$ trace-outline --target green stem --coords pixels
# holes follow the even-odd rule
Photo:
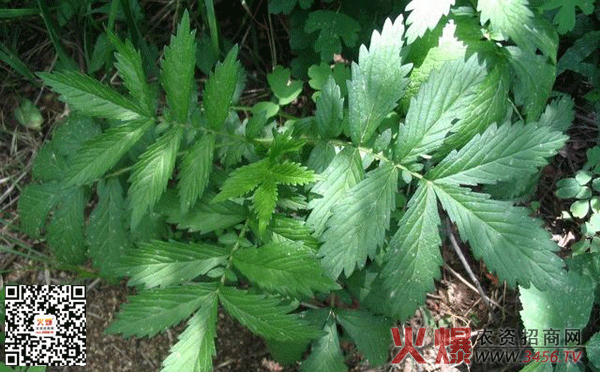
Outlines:
[[[227,265],[225,269],[225,271],[220,280],[221,284],[225,284],[227,270],[229,270],[233,264],[232,261],[234,252],[239,248],[239,246],[241,239],[243,239],[247,231],[248,226],[249,222],[249,219],[247,219],[244,224],[237,239],[232,248],[229,256]]]
[[[205,0],[204,3],[206,11],[207,18],[209,26],[213,50],[216,56],[220,56],[219,36],[217,26],[216,16],[215,13],[213,0]]]

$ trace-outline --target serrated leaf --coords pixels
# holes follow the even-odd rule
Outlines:
[[[332,320],[329,320],[324,327],[325,335],[322,336],[311,349],[311,353],[307,359],[301,364],[301,372],[347,372],[347,367],[344,362],[344,358],[339,344],[339,340],[336,327],[336,323]]]
[[[304,31],[309,34],[319,30],[319,35],[314,44],[314,50],[319,53],[322,61],[332,61],[333,55],[342,51],[341,40],[343,40],[344,44],[349,47],[354,47],[358,39],[358,33],[360,30],[360,24],[351,17],[343,13],[339,13],[327,10],[318,10],[310,12],[304,26]]]
[[[548,126],[554,130],[564,132],[570,127],[574,119],[575,115],[573,108],[574,108],[574,102],[570,96],[564,95],[559,99],[555,99],[548,105],[547,105],[545,110],[540,117],[537,125],[544,126]]]
[[[58,151],[52,141],[43,145],[38,152],[35,158],[32,168],[32,174],[34,179],[41,181],[59,181],[63,179],[65,170],[67,169],[67,165],[65,159]]]
[[[396,158],[401,162],[406,164],[414,162],[421,156],[429,154],[438,148],[456,123],[468,116],[468,108],[472,106],[477,99],[477,92],[485,80],[486,74],[485,66],[479,65],[476,56],[472,56],[466,62],[461,59],[445,62],[440,69],[431,73],[427,81],[423,83],[417,95],[412,99],[406,118],[405,125],[401,124],[395,151]]]
[[[558,31],[560,34],[564,34],[570,31],[575,27],[576,13],[576,7],[580,8],[587,16],[594,11],[594,0],[551,0],[545,2],[541,8],[545,10],[551,10],[556,8],[560,8],[553,18],[554,24],[558,25]]]
[[[565,273],[562,267],[562,261],[554,252],[559,248],[550,238],[549,233],[540,227],[540,222],[530,217],[528,209],[523,207],[515,207],[509,202],[490,200],[489,195],[472,192],[468,189],[446,184],[438,184],[433,181],[434,189],[443,207],[447,212],[450,218],[457,226],[463,241],[469,242],[475,257],[483,259],[490,270],[496,272],[500,280],[506,280],[512,288],[518,283],[524,286],[534,285],[544,291],[561,280]]]
[[[441,1],[437,0],[411,0],[406,7],[404,11],[411,11],[411,12],[406,21],[408,28],[406,32],[407,44],[411,44],[415,39],[424,35],[427,30],[431,30],[435,28],[442,17],[448,15],[452,6],[453,6],[456,0],[445,0]]]
[[[315,176],[313,171],[297,163],[285,161],[280,163],[272,164],[269,169],[275,182],[279,184],[292,185],[304,185],[315,181]]]
[[[280,299],[275,297],[248,293],[247,291],[237,289],[229,287],[224,287],[219,290],[219,298],[224,308],[235,318],[252,332],[267,338],[285,341],[291,341],[308,340],[320,335],[319,330],[302,320],[295,314],[290,314],[297,306],[296,304],[282,303]]]
[[[288,104],[298,97],[302,90],[302,82],[293,80],[290,79],[291,74],[289,69],[277,65],[274,70],[266,76],[270,87],[275,95],[279,100],[279,105],[283,106]]]
[[[374,31],[371,38],[370,50],[361,45],[359,56],[359,64],[352,63],[352,80],[348,82],[349,122],[350,133],[353,143],[360,144],[367,142],[375,132],[381,122],[390,112],[396,108],[398,100],[402,97],[404,89],[408,83],[406,76],[410,70],[411,65],[402,65],[402,60],[400,56],[400,51],[403,44],[402,38],[404,31],[403,19],[400,15],[393,23],[390,19],[386,20],[381,33]]]
[[[70,186],[78,186],[86,184],[97,179],[114,166],[121,158],[149,129],[154,123],[154,119],[141,119],[132,121],[128,123],[110,128],[105,132],[89,141],[79,148],[78,153],[74,156],[66,175],[66,184]]]
[[[182,213],[186,213],[193,204],[201,197],[205,190],[208,183],[210,174],[212,170],[214,149],[215,145],[215,135],[208,133],[196,142],[184,155],[181,164],[181,170],[179,176],[180,180],[178,184]]]
[[[440,251],[441,241],[439,231],[440,220],[437,208],[437,201],[433,187],[422,182],[409,202],[407,210],[400,220],[398,229],[389,243],[390,247],[385,256],[383,269],[381,273],[385,287],[389,290],[389,306],[393,314],[400,320],[405,320],[413,316],[416,309],[424,303],[426,293],[434,290],[434,279],[439,279],[440,275],[439,267],[444,263]]]
[[[293,218],[286,217],[281,215],[274,215],[272,221],[270,228],[272,232],[285,238],[294,241],[301,241],[306,246],[313,249],[318,248],[319,242],[312,234],[313,230],[306,225],[303,221]]]
[[[229,176],[223,185],[220,193],[211,201],[214,203],[241,196],[255,189],[263,178],[264,173],[268,172],[268,164],[267,159],[263,159],[263,160],[244,166],[235,169]]]
[[[261,287],[271,291],[278,292],[284,295],[297,296],[304,295],[310,297],[316,292],[328,293],[332,290],[341,288],[335,282],[324,276],[319,262],[316,258],[314,251],[300,243],[271,243],[257,248],[249,248],[235,251],[233,255],[233,262],[243,275]]]
[[[124,44],[116,35],[107,30],[108,37],[117,51],[115,55],[116,61],[115,66],[123,80],[125,86],[129,92],[139,103],[146,116],[150,117],[154,116],[155,106],[154,99],[150,86],[147,82],[144,71],[142,59],[139,51],[136,50],[128,38]]]
[[[561,276],[561,280],[556,280],[547,286],[547,290],[542,292],[532,285],[529,289],[519,287],[520,299],[523,309],[520,313],[525,329],[537,329],[540,334],[549,329],[563,330],[568,329],[583,329],[588,322],[594,301],[594,286],[588,276],[582,276],[572,270]],[[558,345],[567,345],[564,338],[564,332],[560,332]],[[531,346],[537,351],[536,345]]]
[[[318,132],[322,138],[334,138],[340,135],[342,131],[342,126],[344,99],[341,95],[341,92],[339,87],[332,76],[331,75],[323,86],[322,92],[316,100],[316,107],[315,116]]]
[[[125,254],[126,250],[131,244],[129,235],[125,228],[125,216],[126,210],[123,195],[123,190],[118,180],[113,178],[106,182],[100,181],[97,188],[98,198],[98,203],[92,212],[86,230],[86,238],[89,249],[89,255],[93,260],[95,266],[99,268],[101,272],[105,272],[115,265],[116,261]]]
[[[189,244],[172,241],[168,242],[153,240],[147,243],[140,243],[138,249],[132,249],[115,265],[114,272],[123,275],[130,276],[129,285],[137,285],[144,284],[147,289],[158,286],[167,286],[187,281],[204,274],[215,267],[225,263],[227,256],[226,250],[216,246],[205,244]]]
[[[238,49],[236,44],[230,51],[222,63],[217,63],[214,71],[209,77],[204,90],[203,97],[203,103],[206,115],[206,119],[210,128],[217,130],[221,129],[229,112],[231,104],[235,98],[235,94],[239,86],[242,82],[243,70],[241,64],[237,59]]]
[[[383,317],[374,315],[369,312],[362,310],[340,310],[336,312],[337,316],[337,320],[354,341],[359,349],[365,356],[371,365],[381,365],[386,362],[389,353],[388,350],[391,342],[390,331],[392,324],[390,320]]]
[[[212,358],[216,355],[215,340],[216,335],[217,313],[217,305],[216,296],[210,295],[206,297],[204,302],[196,314],[189,320],[187,329],[179,336],[179,341],[170,349],[170,354],[163,362],[163,367],[160,372],[177,372],[188,370],[195,372],[211,372],[213,368]]]
[[[600,332],[596,332],[586,343],[586,355],[590,361],[596,368],[600,368]]]
[[[262,182],[257,188],[254,194],[253,201],[253,205],[258,217],[259,226],[259,230],[262,234],[266,229],[276,206],[278,197],[277,186],[276,182],[271,178],[263,178]]]
[[[362,269],[366,262],[367,258],[373,258],[377,252],[377,248],[382,246],[385,238],[385,232],[389,227],[391,211],[396,208],[395,195],[397,191],[398,172],[394,165],[387,163],[367,174],[365,179],[356,185],[333,206],[332,215],[327,223],[327,229],[322,235],[323,244],[318,252],[328,277],[337,278],[343,270],[347,278],[357,268]]]
[[[167,100],[168,104],[171,109],[174,119],[181,124],[186,124],[193,91],[196,47],[195,36],[196,31],[190,31],[190,23],[189,14],[186,9],[178,26],[176,35],[171,37],[169,46],[165,47],[164,58],[161,68],[161,82],[166,92]]]
[[[216,283],[200,283],[182,286],[145,290],[136,295],[128,296],[128,302],[124,304],[116,316],[117,320],[110,325],[105,331],[110,334],[120,334],[124,337],[134,336],[139,337],[147,336],[152,337],[158,333],[178,323],[189,316],[203,304],[210,303],[215,300]]]
[[[47,217],[51,210],[59,203],[61,186],[57,183],[45,183],[40,185],[36,184],[31,184],[26,186],[21,193],[18,204],[18,208],[21,227],[25,233],[34,238],[39,238],[41,229],[45,226]]]
[[[597,78],[598,74],[598,69],[596,65],[588,62],[583,61],[595,52],[600,45],[600,31],[589,31],[573,42],[573,46],[567,49],[558,62],[557,67],[557,75],[559,75],[566,70],[574,71],[592,80],[592,85],[594,82],[594,78]]]
[[[46,237],[50,247],[60,262],[76,265],[82,263],[85,259],[85,255],[86,251],[84,235],[84,205],[85,207],[84,193],[82,188],[72,188],[61,191],[60,196],[60,201],[51,221],[48,226]]]
[[[129,179],[131,183],[128,193],[129,204],[132,208],[131,225],[132,230],[137,226],[143,217],[154,205],[160,198],[167,186],[168,182],[172,175],[176,157],[183,131],[182,127],[178,126],[174,126],[164,134],[141,155],[138,162],[134,165],[134,169]]]
[[[65,122],[59,126],[53,134],[52,142],[59,154],[67,158],[71,158],[74,157],[75,153],[86,141],[90,140],[99,135],[101,131],[100,128],[92,118],[71,114]]]
[[[307,225],[313,227],[317,236],[320,236],[325,229],[327,221],[332,214],[331,207],[341,200],[348,191],[365,178],[359,151],[355,148],[351,147],[346,147],[336,155],[330,164],[323,173],[319,175],[321,180],[316,183],[311,190],[311,192],[323,196],[309,201],[308,208],[312,210],[307,219]]]
[[[498,127],[494,123],[483,133],[474,137],[459,151],[454,150],[435,167],[426,174],[425,178],[433,180],[437,183],[448,183],[458,185],[494,184],[500,181],[511,179],[516,174],[522,177],[536,173],[538,168],[547,164],[547,159],[555,155],[564,145],[568,137],[546,126],[542,127],[520,123],[514,124],[506,123]]]
[[[144,116],[144,111],[140,107],[107,86],[102,84],[91,77],[72,71],[50,74],[48,73],[37,73],[41,78],[57,92],[61,95],[61,99],[85,115],[120,120],[134,120]]]
[[[512,58],[509,59],[517,78],[514,87],[515,104],[524,106],[525,115],[529,121],[536,121],[544,108],[548,99],[555,81],[556,71],[556,67],[548,62],[543,56],[538,55],[528,52],[516,47],[508,47],[506,48],[510,53]]]

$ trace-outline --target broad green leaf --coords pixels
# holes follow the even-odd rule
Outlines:
[[[557,187],[556,196],[563,199],[573,198],[577,196],[582,190],[582,186],[573,178],[567,178],[565,179],[559,180],[556,184]]]
[[[586,348],[586,355],[589,360],[596,368],[600,368],[600,332],[597,332],[589,339],[585,346]]]
[[[290,314],[298,305],[282,303],[280,299],[276,297],[249,293],[246,291],[228,287],[224,287],[219,290],[219,298],[224,309],[252,332],[267,338],[285,341],[291,341],[308,340],[320,335],[320,331],[299,318],[296,314]]]
[[[45,227],[47,217],[50,212],[60,201],[60,194],[61,188],[59,184],[54,182],[50,183],[45,183],[40,185],[36,184],[27,185],[23,190],[20,196],[18,206],[19,214],[21,223],[21,227],[25,233],[34,238],[40,238],[41,229]]]
[[[301,365],[301,372],[347,372],[347,367],[344,361],[344,357],[340,348],[338,335],[335,321],[330,319],[324,327],[325,335],[322,336],[311,349],[311,352],[309,356]]]
[[[168,242],[153,240],[147,243],[140,243],[138,249],[132,249],[115,265],[114,272],[123,275],[130,276],[129,285],[137,285],[144,284],[146,288],[161,286],[165,287],[187,281],[204,274],[215,267],[225,263],[227,256],[226,249],[206,244],[189,244],[172,241]]]
[[[315,181],[314,172],[306,167],[294,162],[286,161],[270,165],[269,170],[276,183],[288,185],[304,185]]]
[[[215,147],[215,135],[208,133],[201,138],[184,154],[181,164],[181,169],[179,175],[180,180],[178,184],[182,213],[186,213],[190,208],[201,197],[205,190],[208,183],[210,174],[212,170],[214,149]]]
[[[182,371],[201,372],[209,372],[213,371],[213,366],[212,359],[216,354],[215,342],[216,332],[218,301],[217,303],[216,296],[208,295],[204,300],[200,308],[192,318],[188,322],[188,326],[184,332],[178,337],[179,341],[170,349],[170,354],[163,362],[163,367],[160,372],[178,372]]]
[[[92,212],[86,230],[86,238],[89,249],[89,255],[94,260],[94,265],[104,272],[114,266],[117,260],[124,255],[127,249],[131,246],[130,238],[126,230],[125,217],[126,210],[123,195],[123,190],[118,180],[114,178],[106,182],[100,181],[97,188],[98,198],[98,203]]]
[[[406,23],[408,26],[406,33],[407,43],[410,44],[417,38],[423,36],[427,30],[431,30],[435,28],[442,17],[448,15],[450,9],[454,4],[456,0],[445,0],[441,1],[437,0],[411,0],[406,7],[404,11],[411,11],[410,15],[407,18]]]
[[[314,250],[297,243],[272,243],[256,248],[249,248],[238,250],[233,254],[233,262],[243,275],[261,287],[271,291],[278,292],[285,295],[296,296],[304,295],[310,297],[316,292],[326,293],[339,287],[335,282],[324,276],[319,262],[316,258]]]
[[[100,127],[97,124],[92,118],[73,114],[71,114],[65,122],[59,126],[53,134],[52,142],[60,155],[70,158],[76,157],[75,153],[78,151],[85,142],[94,138],[101,133]]]
[[[43,145],[38,152],[33,163],[32,170],[32,175],[34,179],[41,181],[60,181],[64,178],[64,174],[67,168],[67,163],[65,157],[60,154],[56,148],[55,144],[51,141]],[[72,157],[76,159],[76,156]]]
[[[546,290],[542,292],[532,285],[529,289],[519,287],[521,301],[523,309],[520,313],[525,329],[537,329],[540,336],[546,330],[551,329],[560,330],[558,345],[567,345],[564,338],[564,329],[576,329],[583,330],[587,325],[594,302],[594,285],[588,276],[582,276],[571,270],[561,277],[562,280],[556,281],[548,285]],[[542,350],[537,348],[533,345],[534,350]]]
[[[547,10],[551,10],[556,8],[560,8],[553,18],[554,24],[558,24],[558,31],[560,34],[564,34],[570,31],[575,27],[576,15],[576,7],[582,10],[587,16],[594,11],[594,0],[550,0],[543,3],[542,9]]]
[[[124,304],[116,316],[117,320],[106,329],[107,333],[120,334],[124,337],[134,336],[141,337],[147,336],[152,337],[158,333],[180,322],[188,317],[202,305],[214,301],[214,295],[216,291],[216,283],[200,283],[188,285],[141,291],[138,295],[128,296],[128,302]]]
[[[569,95],[564,95],[559,99],[555,99],[548,105],[547,105],[545,110],[540,117],[537,125],[543,126],[547,126],[556,131],[565,132],[571,125],[575,117],[574,106],[574,102]]]
[[[402,97],[403,92],[409,81],[406,76],[410,70],[411,65],[402,65],[402,60],[400,56],[404,30],[403,19],[401,15],[392,23],[391,19],[386,20],[381,33],[373,32],[369,50],[364,45],[360,47],[359,58],[359,64],[352,63],[352,80],[348,82],[349,122],[351,139],[356,144],[361,144],[367,142],[375,132],[381,122],[390,112],[396,108],[398,100]]]
[[[270,87],[275,95],[279,100],[279,105],[283,106],[288,104],[298,97],[302,90],[302,81],[295,81],[290,79],[290,70],[281,66],[277,66],[272,72],[267,75],[267,79]]]
[[[182,127],[178,126],[174,126],[164,134],[141,155],[139,161],[134,165],[134,169],[129,179],[131,185],[128,192],[129,204],[132,209],[131,224],[132,230],[137,226],[143,217],[155,204],[160,198],[167,186],[168,182],[172,175],[177,153],[183,133]]]
[[[321,180],[317,182],[311,190],[312,193],[323,196],[309,201],[308,208],[312,210],[307,219],[307,224],[314,228],[316,236],[320,236],[325,229],[327,221],[332,214],[331,210],[332,206],[342,199],[350,189],[364,179],[364,171],[362,165],[359,151],[355,148],[351,147],[347,147],[336,155],[330,164],[320,176]]]
[[[485,66],[479,65],[476,56],[472,56],[466,62],[460,59],[447,62],[438,70],[431,73],[427,81],[422,84],[418,94],[412,99],[407,114],[405,124],[401,124],[395,151],[396,159],[405,164],[417,161],[420,157],[435,151],[443,142],[456,123],[468,117],[468,110],[478,99],[479,89],[485,80],[486,74]]]
[[[83,188],[72,188],[61,191],[60,197],[60,201],[57,208],[47,229],[47,240],[50,247],[60,262],[71,264],[81,264],[85,259],[85,255],[86,251],[84,235],[84,210],[85,204]]]
[[[67,103],[77,110],[86,115],[119,120],[135,120],[145,115],[143,110],[137,105],[107,86],[102,84],[93,78],[73,71],[66,72],[49,74],[50,73],[37,73],[41,78],[57,92],[61,95],[61,100]]]
[[[206,119],[209,127],[215,130],[220,130],[225,122],[231,105],[235,98],[235,94],[242,82],[243,74],[241,63],[237,60],[238,48],[236,44],[230,51],[222,63],[217,63],[214,72],[210,75],[205,87],[203,95],[203,103],[205,110]]]
[[[555,155],[564,145],[568,137],[546,126],[526,125],[522,122],[513,125],[506,123],[498,127],[493,123],[482,135],[477,135],[462,148],[458,151],[454,150],[435,167],[426,174],[425,178],[433,180],[437,183],[448,183],[458,185],[494,184],[499,181],[511,179],[516,174],[522,177],[536,173],[540,167],[548,163],[546,159]]]
[[[229,176],[223,185],[220,193],[211,201],[214,203],[241,196],[255,189],[268,171],[268,161],[266,159],[244,166],[235,169]]]
[[[117,51],[115,55],[116,61],[115,66],[123,80],[125,86],[129,92],[139,103],[146,116],[150,117],[154,116],[155,107],[154,96],[145,76],[142,59],[139,51],[136,50],[128,38],[124,43],[112,32],[108,31],[107,33],[110,40]]]
[[[351,77],[351,71],[344,63],[336,63],[332,69],[329,63],[322,62],[318,65],[312,65],[308,70],[309,82],[309,86],[317,91],[311,96],[314,102],[320,96],[321,92],[320,92],[330,76],[334,77],[335,83],[339,86],[342,98],[343,97],[347,96],[348,92],[346,83]]]
[[[314,43],[314,50],[319,53],[322,61],[332,61],[333,55],[342,52],[341,39],[347,47],[354,47],[358,39],[358,33],[360,30],[360,24],[346,14],[327,10],[317,10],[309,13],[303,30],[309,34],[319,30],[319,35]]]
[[[367,174],[365,179],[354,186],[332,208],[333,213],[327,223],[327,229],[322,235],[323,244],[319,251],[323,266],[330,277],[337,278],[343,270],[347,278],[357,268],[362,269],[366,262],[367,258],[373,258],[377,252],[377,248],[383,245],[386,231],[389,227],[391,211],[396,208],[395,195],[397,191],[398,171],[392,164],[386,163]]]
[[[305,340],[300,342],[286,341],[288,342],[266,339],[264,340],[270,355],[281,365],[291,365],[303,359],[304,353],[309,346],[309,342]]]
[[[193,94],[196,44],[195,39],[195,35],[196,31],[190,31],[190,23],[189,14],[186,9],[178,26],[176,35],[171,37],[170,45],[165,47],[164,56],[161,73],[161,82],[166,92],[167,100],[168,104],[172,111],[173,116],[176,121],[182,124],[187,124],[188,113]]]
[[[434,280],[440,277],[439,267],[444,263],[440,251],[441,241],[439,231],[440,220],[437,208],[437,201],[433,188],[425,182],[421,184],[409,202],[408,208],[399,223],[399,227],[389,244],[389,248],[384,259],[385,264],[381,273],[385,286],[389,291],[389,305],[392,312],[398,319],[403,320],[410,318],[418,307],[424,303],[426,293],[435,290]]]
[[[550,238],[549,233],[543,229],[538,221],[530,217],[528,209],[521,207],[515,207],[509,202],[490,200],[489,195],[472,192],[468,189],[446,184],[437,184],[434,180],[433,187],[443,207],[447,212],[450,218],[457,226],[462,240],[469,243],[476,259],[483,258],[488,268],[496,272],[500,280],[505,280],[514,288],[517,282],[523,286],[533,285],[545,291],[562,280],[565,274],[561,260],[554,252],[559,248]]]
[[[70,186],[77,186],[86,184],[97,179],[114,166],[122,157],[149,129],[154,123],[154,119],[139,119],[125,124],[109,128],[107,131],[87,142],[81,146],[71,162],[70,166],[67,171],[66,180],[66,184]]]
[[[337,320],[354,341],[359,349],[365,356],[371,365],[381,365],[385,363],[389,355],[389,346],[391,342],[390,331],[392,324],[390,320],[381,316],[377,316],[363,310],[340,310],[336,312]]]
[[[322,173],[329,165],[332,161],[336,155],[336,151],[334,146],[326,140],[318,141],[317,145],[313,148],[306,163],[308,168],[313,170],[316,173]]]
[[[548,62],[543,56],[524,51],[516,47],[506,47],[512,57],[509,61],[517,77],[514,88],[515,104],[524,106],[524,110],[528,121],[537,121],[545,106],[550,94],[555,81],[556,67]]]
[[[318,248],[319,242],[313,235],[313,230],[305,224],[305,222],[301,220],[280,215],[274,215],[272,221],[270,228],[272,232],[284,238],[294,241],[300,241],[307,247],[314,249]]]
[[[315,116],[318,132],[322,138],[334,138],[340,135],[342,131],[342,126],[344,99],[341,95],[340,89],[332,76],[329,76],[328,80],[323,86],[322,92],[316,100],[316,107]]]
[[[276,206],[278,197],[277,185],[273,178],[265,177],[255,191],[253,198],[253,206],[257,214],[259,225],[259,230],[262,234],[266,229]]]

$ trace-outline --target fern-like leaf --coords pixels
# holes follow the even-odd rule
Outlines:
[[[513,125],[507,123],[499,127],[493,124],[482,134],[476,136],[458,151],[453,151],[425,176],[428,179],[435,179],[437,183],[448,183],[459,185],[493,184],[500,181],[509,179],[518,174],[520,178],[535,173],[539,167],[547,163],[546,159],[555,155],[564,144],[568,137],[548,127],[540,127],[520,123]]]
[[[61,191],[60,196],[61,200],[47,229],[47,240],[52,250],[60,262],[71,264],[81,264],[85,259],[86,250],[84,236],[84,209],[85,203],[84,196],[84,192],[82,188],[72,188]]]
[[[295,314],[288,314],[298,306],[293,304],[283,304],[279,298],[269,296],[253,294],[244,291],[229,287],[224,287],[219,290],[219,298],[223,306],[230,314],[251,331],[266,338],[287,341],[309,340],[321,334],[317,329],[302,320]]]
[[[426,293],[434,290],[434,279],[438,279],[440,275],[439,268],[443,263],[440,251],[441,241],[438,229],[440,222],[435,194],[431,186],[422,183],[410,200],[408,208],[399,223],[399,227],[389,244],[389,248],[384,259],[385,265],[381,273],[385,287],[389,290],[389,299],[388,303],[392,313],[399,319],[407,319],[412,316],[417,308],[424,302]]]
[[[506,280],[513,288],[518,281],[520,285],[527,287],[532,284],[541,290],[547,289],[564,276],[562,261],[554,252],[559,248],[550,238],[549,234],[541,227],[539,222],[529,216],[526,208],[513,206],[510,202],[496,201],[489,199],[489,195],[472,192],[467,189],[451,185],[433,183],[434,189],[443,207],[447,211],[450,218],[457,226],[463,241],[468,241],[476,258],[482,258],[490,269],[496,272],[500,280]]]
[[[319,254],[322,258],[322,263],[328,275],[333,278],[337,278],[343,270],[348,278],[357,267],[362,270],[368,257],[373,258],[377,252],[377,248],[382,246],[386,231],[389,227],[391,211],[396,207],[395,196],[397,189],[398,173],[396,168],[390,163],[386,163],[367,174],[366,178],[351,189],[332,209],[333,213],[327,224],[327,229],[322,236],[324,243],[320,249]]]
[[[148,130],[155,121],[151,119],[138,119],[123,125],[112,127],[102,134],[85,143],[78,151],[76,156],[74,156],[66,175],[66,184],[69,186],[78,186],[86,184],[97,179],[114,166],[121,158]]]
[[[22,192],[19,199],[18,207],[22,230],[33,238],[39,238],[41,230],[46,225],[46,219],[51,210],[57,205],[60,200],[60,193],[61,187],[58,183],[52,182],[39,185],[35,184],[31,184],[25,187]]]
[[[267,159],[265,159],[236,169],[229,175],[220,192],[211,202],[218,202],[241,196],[255,189],[264,177],[263,175],[268,172],[268,163]]]
[[[287,161],[283,161],[285,162],[270,165],[269,169],[276,183],[288,185],[304,185],[315,181],[314,172],[299,164]]]
[[[233,256],[233,262],[243,275],[260,286],[270,291],[274,291],[286,295],[296,296],[303,295],[310,297],[316,291],[326,293],[339,287],[335,282],[324,276],[319,262],[316,258],[313,250],[297,243],[273,243],[257,248],[249,248],[236,251]]]
[[[403,42],[404,25],[402,15],[393,22],[387,18],[380,35],[376,30],[372,35],[370,49],[361,46],[359,54],[359,64],[353,63],[352,68],[352,80],[348,82],[349,102],[349,117],[350,133],[353,143],[360,144],[367,142],[375,132],[381,122],[395,107],[409,81],[406,77],[412,66],[402,64],[400,53]]]
[[[168,104],[172,111],[173,116],[176,121],[182,124],[187,124],[188,113],[193,94],[192,95],[194,81],[195,57],[196,53],[195,30],[190,32],[190,23],[189,14],[186,9],[178,26],[176,35],[171,37],[170,45],[166,47],[164,53],[165,57],[162,63],[161,78],[161,82],[166,92],[167,100]]]
[[[261,183],[258,187],[253,197],[253,205],[257,215],[259,224],[259,232],[262,234],[266,229],[276,206],[278,197],[277,184],[272,178],[264,177]]]
[[[196,314],[189,320],[187,329],[179,336],[179,341],[170,349],[170,354],[163,362],[163,368],[160,372],[178,372],[187,370],[195,372],[209,372],[213,371],[213,366],[212,359],[216,354],[215,342],[217,317],[217,298],[213,295],[207,295]]]
[[[178,185],[181,202],[181,209],[182,213],[186,213],[193,204],[201,197],[205,190],[208,183],[210,174],[212,170],[212,166],[215,143],[215,136],[212,134],[207,134],[196,142],[184,155],[181,164],[180,181]]]
[[[462,119],[468,115],[467,109],[477,98],[477,87],[481,85],[486,75],[485,67],[478,64],[476,56],[472,56],[466,63],[461,59],[446,62],[438,71],[432,72],[427,81],[423,83],[417,95],[412,99],[406,118],[405,124],[400,127],[395,153],[397,160],[405,164],[414,162],[421,156],[429,154],[440,146],[456,121]]]
[[[216,290],[216,283],[200,283],[188,285],[141,291],[138,295],[128,296],[128,301],[121,309],[117,315],[117,320],[110,325],[105,332],[114,334],[118,333],[126,337],[132,336],[141,337],[147,336],[152,337],[158,333],[178,323],[189,316],[205,302],[210,294],[214,294]]]
[[[180,126],[174,126],[163,135],[142,154],[139,161],[135,164],[133,172],[130,177],[131,186],[128,192],[129,204],[132,208],[131,225],[132,230],[137,226],[142,218],[154,205],[159,199],[165,190],[168,182],[172,174],[183,131]]]
[[[143,284],[148,288],[159,286],[167,286],[187,281],[204,274],[218,265],[224,264],[228,253],[222,248],[205,244],[189,244],[172,241],[168,242],[154,240],[147,243],[141,243],[138,249],[133,249],[113,268],[116,274],[130,276],[129,285],[138,285]]]
[[[119,120],[134,120],[146,114],[140,107],[107,86],[102,84],[93,78],[76,72],[69,71],[60,73],[37,73],[41,78],[57,92],[61,94],[61,99],[70,105],[75,109],[86,115]]]
[[[217,63],[214,72],[210,75],[205,87],[203,96],[203,100],[208,126],[215,130],[220,130],[225,122],[230,109],[231,104],[235,99],[236,92],[240,90],[240,85],[242,84],[243,72],[242,66],[237,59],[238,49],[237,45],[230,50],[223,63]]]

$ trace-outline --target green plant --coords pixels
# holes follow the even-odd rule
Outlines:
[[[412,69],[403,56],[433,58],[427,43],[406,51],[403,17],[386,21],[381,32],[373,32],[369,48],[362,46],[344,90],[335,80],[346,72],[315,74],[314,80],[321,79],[314,116],[295,118],[280,110],[300,94],[301,83],[290,80],[289,70],[278,66],[268,78],[275,99],[240,109],[249,115],[242,120],[233,110],[244,79],[235,46],[207,79],[200,106],[194,79],[196,40],[186,11],[162,59],[160,82],[166,94],[166,106],[157,105],[157,92],[147,82],[139,52],[130,44],[108,34],[117,52],[116,67],[129,94],[125,96],[85,75],[71,72],[39,74],[81,116],[71,116],[39,152],[32,174],[40,183],[27,186],[19,202],[23,228],[38,237],[51,214],[45,235],[56,256],[75,265],[86,260],[86,251],[104,276],[130,276],[129,284],[140,288],[107,331],[128,336],[150,336],[191,316],[186,329],[164,363],[163,371],[212,370],[218,304],[247,328],[265,338],[274,356],[287,363],[297,361],[312,343],[310,356],[301,364],[304,371],[345,370],[337,327],[338,323],[373,365],[386,361],[391,321],[410,317],[433,288],[442,263],[440,227],[444,218],[455,224],[462,240],[470,244],[473,254],[510,285],[543,290],[567,284],[567,274],[548,234],[526,209],[492,197],[475,188],[531,177],[564,145],[569,116],[555,110],[566,101],[558,100],[544,109],[548,95],[533,88],[533,79],[520,62],[549,64],[554,51],[544,48],[547,58],[518,47],[497,46],[493,40],[474,42],[480,55],[470,55],[466,47],[442,63]],[[497,19],[489,2],[481,1],[482,17],[500,25],[500,30],[523,43],[522,30]],[[521,113],[506,105],[510,72],[517,76],[514,92],[528,122],[519,119]],[[456,23],[480,30],[474,9],[461,8]],[[93,195],[98,195],[87,223],[84,209]],[[487,55],[503,55],[497,65]]]

